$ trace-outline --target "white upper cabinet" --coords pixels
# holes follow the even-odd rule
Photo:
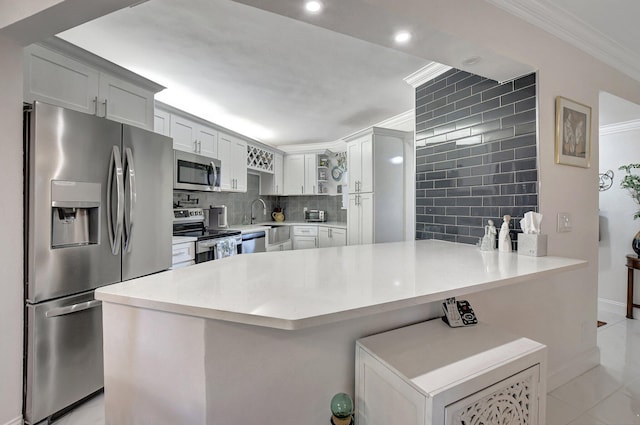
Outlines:
[[[280,153],[273,153],[273,174],[269,173],[261,172],[260,181],[260,195],[284,195],[284,156]]]
[[[149,129],[153,129],[154,116],[154,94],[146,90],[135,85],[104,73],[101,73],[98,95],[99,102],[98,109],[98,115],[108,119],[143,128]]]
[[[274,156],[274,175],[273,173],[274,186],[273,195],[280,195],[284,194],[284,155],[277,153]]]
[[[171,135],[170,125],[171,119],[171,115],[169,112],[156,108],[154,112],[154,132],[170,137]]]
[[[214,158],[218,158],[218,132],[201,124],[180,115],[174,114],[170,114],[170,134],[174,141],[174,149],[198,154]]]
[[[317,194],[317,154],[295,154],[284,156],[284,195],[310,195]]]
[[[244,140],[226,133],[220,132],[218,144],[218,157],[221,162],[221,191],[247,192],[247,144]]]
[[[367,135],[347,143],[347,158],[349,166],[348,180],[349,193],[369,192],[373,192],[373,135]]]
[[[163,88],[156,84],[59,39],[54,39],[43,45],[29,45],[24,50],[24,98],[26,102],[40,101],[150,130],[154,130],[154,94]],[[99,66],[104,65],[104,69]]]
[[[32,45],[24,48],[24,100],[29,103],[37,100],[93,115],[97,110],[97,101],[100,72],[79,62],[56,53],[37,45]]]

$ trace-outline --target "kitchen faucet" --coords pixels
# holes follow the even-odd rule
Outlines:
[[[267,210],[265,202],[260,198],[255,199],[257,200],[252,201],[251,205],[251,209],[250,213],[251,217],[250,224],[253,224],[255,218],[253,214],[253,207],[256,202],[261,202],[263,206],[263,215],[265,215],[267,214]]]

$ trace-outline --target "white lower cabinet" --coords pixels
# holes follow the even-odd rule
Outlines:
[[[170,269],[175,269],[188,266],[195,264],[195,242],[180,242],[172,244],[172,265]]]
[[[348,236],[347,241],[349,245],[370,244],[374,243],[374,232],[373,193],[364,193],[360,194],[353,194],[349,195],[349,201],[347,219]]]
[[[292,240],[288,240],[288,241],[280,243],[281,244],[270,245],[266,247],[266,252],[283,251],[291,250],[293,249],[293,245]]]
[[[312,225],[308,226],[304,225],[302,226],[293,226],[293,250],[304,249],[318,248],[318,225]]]
[[[319,226],[318,231],[318,245],[320,248],[329,247],[345,246],[347,234],[346,233],[346,229],[338,227]]]
[[[360,339],[356,344],[356,425],[385,425],[392,424],[415,425],[545,424],[546,392],[546,347],[538,342],[516,336],[482,323],[472,327],[451,328],[438,319]]]

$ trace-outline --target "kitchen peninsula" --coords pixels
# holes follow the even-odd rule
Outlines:
[[[445,298],[500,288],[586,267],[586,261],[555,257],[526,257],[515,253],[481,252],[476,247],[433,240],[414,241],[237,256],[149,276],[99,289],[95,297],[103,301],[105,370],[105,403],[107,424],[271,424],[328,423],[329,400],[337,391],[353,394],[355,339],[439,316],[439,302]]]

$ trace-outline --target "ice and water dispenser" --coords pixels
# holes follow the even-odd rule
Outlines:
[[[51,249],[96,244],[100,243],[100,216],[101,184],[97,183],[66,181],[51,181],[51,216],[52,220],[51,233]]]

